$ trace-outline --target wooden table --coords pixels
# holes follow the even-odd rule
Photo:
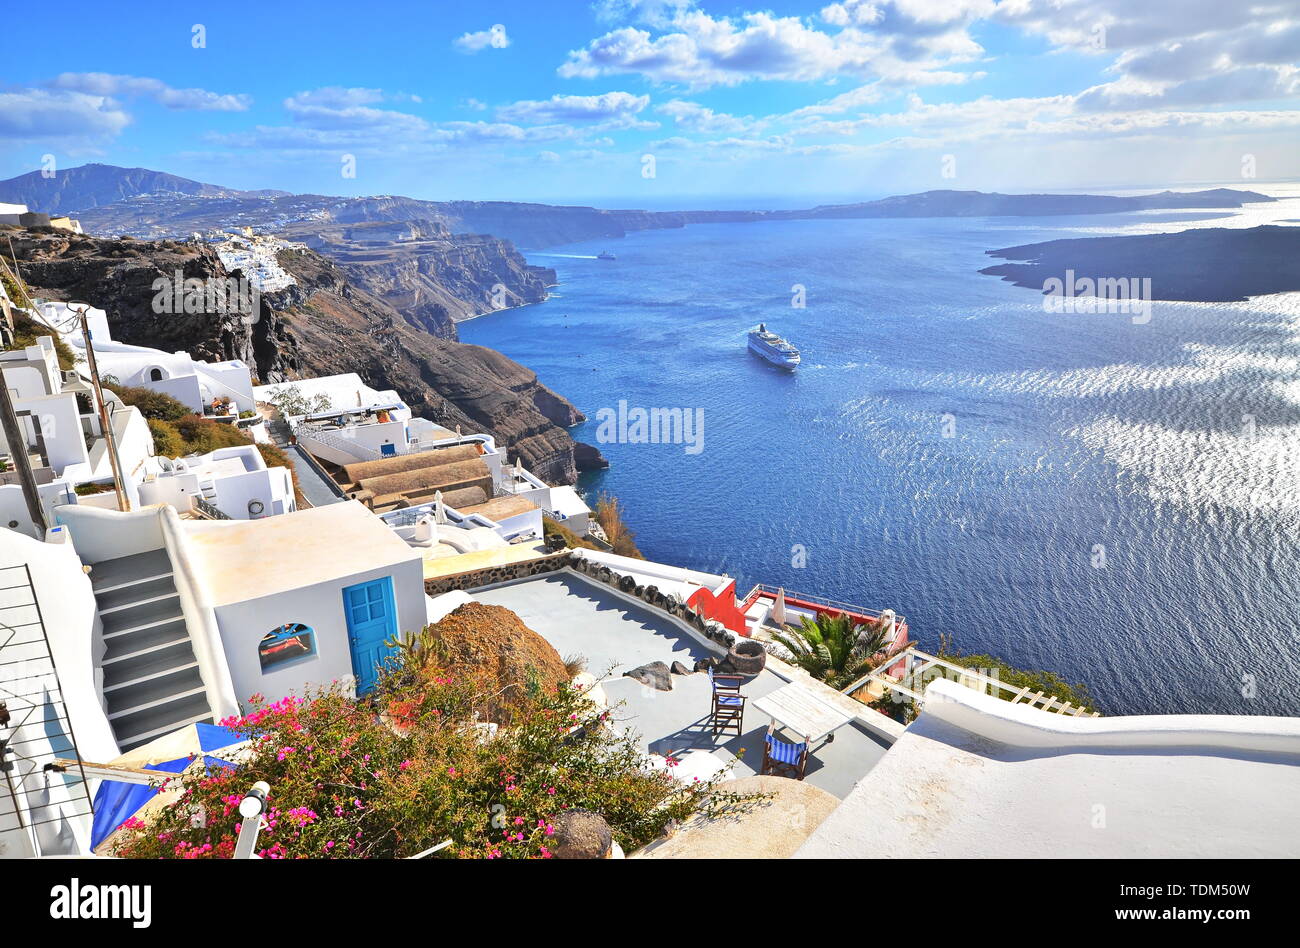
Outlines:
[[[753,701],[754,707],[771,717],[778,725],[791,731],[810,742],[816,742],[852,720],[853,715],[825,701],[799,683],[791,682],[768,694]]]

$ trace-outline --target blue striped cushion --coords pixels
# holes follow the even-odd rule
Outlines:
[[[743,702],[743,698],[737,695],[715,694],[716,702],[721,705],[740,706]]]
[[[791,744],[777,739],[768,734],[766,738],[771,758],[779,762],[797,766],[806,748],[806,743]]]

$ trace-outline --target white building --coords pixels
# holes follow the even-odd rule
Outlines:
[[[256,446],[246,445],[219,449],[207,454],[174,459],[159,456],[148,459],[139,488],[140,504],[145,505],[166,503],[181,511],[193,511],[210,519],[250,520],[291,513],[297,510],[291,473],[284,466],[268,467]]]
[[[520,463],[503,466],[497,478],[497,492],[525,499],[537,505],[545,514],[580,537],[587,536],[591,531],[595,521],[591,510],[573,487],[565,485],[552,487],[546,484],[530,472]]]
[[[24,204],[8,203],[0,202],[0,224],[6,224],[19,226],[21,218],[30,212],[28,206]]]
[[[883,757],[797,851],[796,858],[1241,858],[1300,857],[1300,718],[1214,715],[1156,715],[1125,717],[1072,717],[1017,705],[946,680],[936,680],[926,689],[924,710]]]
[[[53,338],[46,336],[27,349],[0,352],[0,370],[24,430],[39,494],[51,523],[56,505],[79,504],[118,509],[112,466],[92,387],[76,370],[60,370]],[[137,408],[125,405],[118,396],[105,389],[104,398],[112,418],[125,494],[132,507],[167,502],[186,514],[197,507],[205,516],[235,519],[251,519],[296,511],[292,478],[287,467],[268,468],[259,451],[252,445],[221,449],[204,456],[176,459],[157,457],[149,426]],[[0,526],[36,534],[17,473],[8,458],[0,471]],[[177,367],[189,364],[199,370],[184,378],[193,383],[214,367],[190,360],[183,353],[175,355]],[[247,372],[231,370],[231,381],[247,390],[246,404],[253,404]],[[259,425],[249,433],[267,441],[259,414]],[[102,371],[105,361],[98,340],[95,347]],[[0,431],[0,453],[11,451]],[[161,389],[157,381],[139,380],[146,387]],[[160,352],[139,349],[156,362]]]
[[[222,234],[212,242],[219,257],[228,271],[240,270],[259,293],[273,293],[297,284],[296,278],[281,266],[278,260],[278,254],[287,250],[295,251],[305,249],[305,245],[266,235],[254,235],[251,228],[246,227],[236,236]]]
[[[89,308],[86,313],[101,379],[114,378],[120,385],[146,388],[171,396],[196,413],[229,417],[256,410],[250,369],[239,359],[214,364],[195,359],[185,351],[166,353],[157,349],[113,341],[106,314],[103,309]],[[60,331],[62,338],[84,358],[85,344],[77,316],[66,303],[45,301],[39,304],[42,320]]]
[[[112,464],[93,390],[75,370],[61,370],[52,337],[46,336],[25,349],[0,352],[0,374],[9,391],[20,425],[26,433],[26,444],[47,516],[55,505],[75,503],[116,505],[116,495],[106,489],[112,485]],[[137,484],[154,449],[152,438],[143,415],[108,391],[104,395],[114,430],[126,493],[133,504],[138,503]],[[6,458],[5,470],[0,472],[0,525],[33,534],[35,530],[12,463]],[[99,494],[78,494],[75,488],[93,484],[106,488]],[[0,449],[7,455],[15,450],[0,433]]]

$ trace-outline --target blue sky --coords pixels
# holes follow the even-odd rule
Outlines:
[[[714,3],[685,0],[248,4],[233,0],[222,5],[65,3],[21,6],[21,35],[48,54],[7,57],[0,67],[0,177],[35,170],[47,154],[62,168],[90,161],[163,170],[217,184],[337,194],[405,194],[418,197],[633,203],[644,205],[855,198],[941,187],[1014,190],[1143,187],[1244,180],[1300,177],[1300,0],[1255,0],[1253,15],[1224,0],[846,0],[827,2]]]

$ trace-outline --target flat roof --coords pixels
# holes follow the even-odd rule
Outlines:
[[[561,656],[581,655],[587,659],[587,670],[600,681],[612,709],[616,725],[636,731],[643,751],[668,756],[690,751],[709,753],[725,762],[735,761],[733,773],[738,778],[755,774],[764,760],[764,738],[771,719],[753,705],[755,700],[787,684],[787,680],[774,672],[775,662],[741,687],[748,700],[741,735],[731,733],[713,734],[707,725],[712,699],[711,683],[705,672],[671,676],[673,689],[662,693],[622,674],[649,661],[680,662],[688,668],[706,656],[720,656],[660,611],[626,599],[602,584],[570,571],[558,571],[495,587],[470,591],[475,600],[511,609],[529,627],[544,637]],[[833,742],[816,742],[809,759],[806,781],[841,799],[886,753],[888,745],[855,720],[837,729]],[[799,738],[781,732],[786,741]]]
[[[799,858],[937,857],[946,858],[1267,858],[1300,856],[1300,719],[1256,716],[1177,715],[1087,718],[1069,717],[1010,703],[949,681],[936,681],[927,688],[924,709],[884,757],[796,853]]]
[[[534,543],[522,543],[463,553],[448,555],[442,551],[446,548],[439,544],[423,550],[423,575],[426,580],[442,578],[462,573],[511,564],[553,555],[546,547],[544,542],[540,540]]]
[[[186,545],[209,603],[216,606],[258,598],[420,559],[420,553],[400,538],[388,525],[357,501],[350,501],[250,521],[185,521]]]
[[[504,496],[491,499],[483,503],[456,509],[463,514],[478,514],[493,520],[499,520],[518,515],[525,514],[537,509],[537,505],[525,498],[510,496]]]

